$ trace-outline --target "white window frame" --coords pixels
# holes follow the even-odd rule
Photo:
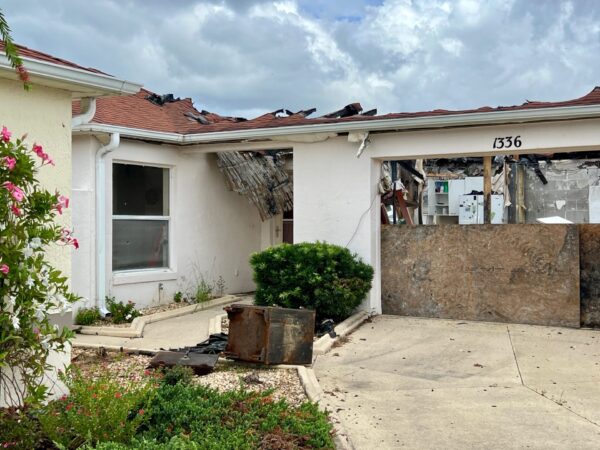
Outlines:
[[[177,279],[177,269],[175,264],[174,221],[174,214],[175,194],[174,185],[175,167],[171,165],[133,160],[115,159],[110,161],[110,173],[107,178],[107,182],[110,186],[110,191],[111,195],[107,199],[107,204],[111,212],[108,227],[109,225],[111,239],[107,240],[107,245],[110,249],[110,257],[109,262],[113,277],[113,285],[118,285],[145,282],[173,280]],[[115,215],[113,209],[113,164],[118,164],[133,165],[147,167],[154,167],[168,170],[168,216],[128,215]],[[168,267],[126,269],[124,270],[112,270],[112,266],[113,256],[112,252],[113,220],[144,220],[167,221],[168,227]]]

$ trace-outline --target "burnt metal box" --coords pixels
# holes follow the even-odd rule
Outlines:
[[[270,365],[275,364],[312,364],[312,359],[315,319],[315,312],[310,310],[303,310],[235,304],[226,308],[229,320],[229,336],[225,356],[234,359]]]

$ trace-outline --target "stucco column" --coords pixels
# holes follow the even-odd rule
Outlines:
[[[379,269],[379,205],[377,189],[377,183],[379,179],[380,161],[370,158],[368,148],[360,158],[356,158],[357,144],[348,142],[344,136],[319,143],[303,144],[294,144],[294,242],[307,242],[322,241],[347,247],[376,269],[376,273],[372,291],[361,307],[368,311],[381,312]]]

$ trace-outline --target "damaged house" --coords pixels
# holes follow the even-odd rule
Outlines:
[[[170,300],[176,291],[191,291],[201,279],[211,282],[222,277],[225,292],[234,293],[254,290],[248,259],[251,253],[282,242],[326,241],[347,247],[375,267],[374,286],[362,308],[379,313],[576,326],[600,323],[600,270],[597,263],[600,246],[593,223],[598,222],[598,165],[600,146],[600,87],[583,97],[565,102],[529,102],[514,106],[456,111],[441,110],[380,115],[355,103],[329,114],[318,115],[314,109],[295,111],[282,109],[251,119],[228,117],[196,109],[190,100],[158,95],[142,89],[138,94],[73,103],[73,111],[89,118],[73,129],[73,222],[83,246],[74,256],[73,286],[89,305],[100,305],[107,295],[135,301],[141,306]]]

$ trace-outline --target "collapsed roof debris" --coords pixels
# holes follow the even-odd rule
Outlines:
[[[284,168],[285,159],[284,152],[221,152],[217,153],[219,167],[225,176],[229,188],[234,191],[246,197],[256,206],[263,221],[282,213],[293,209],[293,182]]]
[[[167,94],[161,95],[153,93],[151,93],[145,97],[148,100],[152,103],[158,105],[158,106],[162,106],[167,103],[170,103],[175,102],[180,100],[180,98],[175,98],[173,94]]]

